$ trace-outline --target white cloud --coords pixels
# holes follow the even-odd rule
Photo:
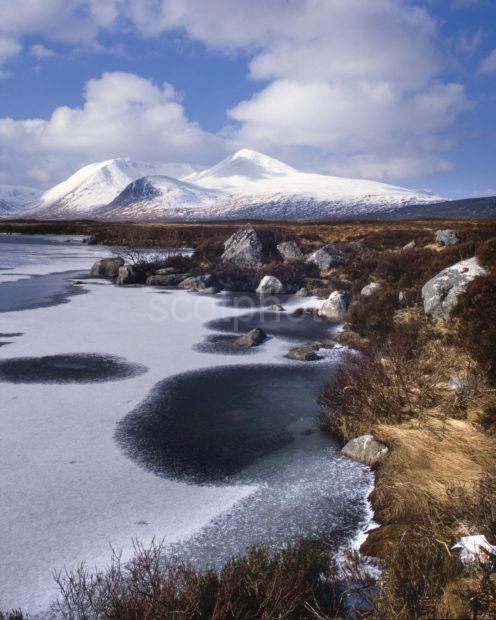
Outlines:
[[[46,58],[54,57],[55,53],[53,51],[42,44],[35,44],[30,47],[30,52],[32,56],[39,60],[48,59]]]
[[[322,169],[337,161],[357,174],[377,170],[392,178],[405,178],[447,167],[445,134],[461,112],[469,106],[462,84],[443,82],[441,73],[450,63],[435,21],[426,10],[406,0],[190,0],[19,0],[15,5],[9,0],[0,0],[1,31],[17,44],[27,35],[78,45],[98,47],[97,35],[104,29],[125,30],[132,28],[145,36],[156,36],[173,31],[180,31],[209,47],[228,53],[242,51],[249,56],[250,77],[265,84],[253,97],[236,105],[227,113],[236,125],[222,131],[231,147],[250,146],[273,154],[290,153],[294,164],[304,163],[310,150]],[[94,153],[107,152],[105,141],[121,150],[129,142],[119,140],[118,121],[106,116],[101,105],[98,114],[105,118],[96,134],[83,122],[93,114],[92,83],[87,88],[87,101],[82,111],[59,108],[42,132],[46,147],[55,148],[65,140],[73,146]],[[205,135],[198,127],[186,120],[186,142],[190,130]],[[126,121],[139,123],[140,117],[131,114]],[[139,132],[126,125],[124,136]],[[128,94],[126,114],[133,105]],[[132,152],[139,151],[139,146],[131,142]],[[69,138],[69,124],[74,132],[74,140]],[[173,95],[169,105],[179,105]]]
[[[484,74],[489,74],[496,73],[496,47],[480,64],[478,69],[479,73]]]
[[[116,72],[104,74],[100,79],[89,80],[85,88],[85,103],[81,108],[57,107],[48,120],[34,119],[21,121],[5,118],[0,120],[0,183],[39,183],[46,185],[57,181],[85,163],[116,157],[125,156],[140,160],[168,162],[185,161],[204,163],[224,153],[221,141],[216,137],[203,131],[197,124],[188,120],[172,86],[166,83],[161,88],[143,78],[132,74]]]

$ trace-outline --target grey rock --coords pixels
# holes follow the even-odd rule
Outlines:
[[[416,246],[415,240],[414,242],[412,239],[412,241],[404,245],[402,249],[406,250],[410,249],[414,249]]]
[[[457,375],[454,375],[449,378],[447,389],[451,391],[462,391],[468,387],[468,381],[466,377]]]
[[[263,249],[263,245],[260,238],[254,228],[250,224],[235,232],[224,244],[224,251],[221,258],[223,262],[232,264],[242,268],[253,268],[262,265]]]
[[[176,273],[172,274],[161,274],[157,273],[148,277],[145,283],[150,286],[174,286],[178,284],[186,278],[186,274],[180,274]]]
[[[87,245],[96,245],[97,243],[95,236],[91,235],[88,237],[83,239],[82,243],[86,244]]]
[[[267,310],[274,312],[281,312],[285,311],[284,307],[280,304],[272,304],[267,307]]]
[[[277,278],[269,275],[265,275],[261,280],[256,290],[257,293],[263,295],[270,295],[279,294],[284,292],[284,286],[282,282]]]
[[[347,242],[345,245],[346,248],[353,251],[357,251],[363,249],[364,245],[364,241],[365,240],[361,239],[359,240],[355,240]]]
[[[294,260],[302,257],[303,254],[297,243],[294,241],[285,241],[277,244],[277,249],[279,253],[284,260]]]
[[[309,296],[309,292],[307,288],[303,287],[296,291],[295,296],[300,297],[305,297]]]
[[[236,338],[234,342],[237,346],[246,347],[250,347],[257,346],[262,343],[267,339],[267,335],[264,330],[260,328],[256,328],[241,336]]]
[[[211,284],[213,277],[209,274],[205,274],[198,276],[191,276],[186,278],[179,283],[179,287],[185,289],[203,289],[207,287]]]
[[[439,319],[448,320],[458,301],[459,296],[464,293],[469,283],[477,277],[485,274],[486,270],[480,266],[476,257],[459,262],[443,270],[426,283],[422,289],[422,295],[424,310],[427,315],[435,319]]]
[[[107,278],[113,278],[117,276],[120,267],[124,264],[124,260],[119,257],[113,258],[107,258],[96,261],[90,271],[90,277]]]
[[[372,435],[368,434],[350,440],[342,449],[342,454],[354,460],[367,465],[373,466],[386,456],[389,450],[385,445],[377,441]]]
[[[436,231],[436,238],[435,236],[436,241],[439,245],[448,246],[454,245],[458,244],[460,240],[458,236],[454,230],[450,229],[445,229]]]
[[[316,361],[322,359],[322,356],[317,353],[320,349],[329,349],[334,347],[336,345],[331,341],[319,341],[317,342],[313,342],[292,348],[286,355],[289,359],[300,361]]]
[[[306,262],[315,264],[319,269],[322,272],[328,271],[331,267],[338,266],[344,263],[345,259],[345,255],[342,249],[333,244],[329,244],[312,253],[308,258]]]
[[[401,290],[398,295],[398,300],[401,305],[405,305],[407,300],[406,299],[406,295],[405,291]]]
[[[198,293],[199,292],[206,295],[212,295],[217,294],[221,291],[216,287],[211,286],[202,289],[198,289]]]
[[[163,268],[157,269],[155,273],[159,275],[169,275],[176,274],[181,273],[179,272],[181,271],[176,268],[172,267],[165,267]]]
[[[334,291],[324,303],[318,311],[317,313],[319,317],[324,318],[333,322],[341,322],[344,320],[351,298],[349,293],[342,291]]]
[[[379,283],[373,282],[372,282],[362,288],[360,294],[361,295],[367,297],[371,296],[375,293],[381,288]]]
[[[133,265],[125,264],[119,268],[119,269],[116,281],[116,285],[127,285],[143,283],[144,281],[144,277],[143,273],[137,270]]]

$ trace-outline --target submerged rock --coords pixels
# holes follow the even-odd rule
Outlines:
[[[460,241],[459,237],[453,229],[443,229],[443,230],[437,230],[435,239],[437,244],[445,246],[457,245]]]
[[[96,261],[93,265],[90,271],[90,277],[107,278],[112,278],[117,277],[119,269],[124,264],[124,260],[118,256],[114,258],[107,258]]]
[[[333,322],[342,322],[344,319],[352,296],[348,293],[343,291],[334,291],[324,303],[318,311],[318,316]]]
[[[327,340],[325,341],[311,342],[291,349],[286,355],[287,358],[298,361],[316,361],[322,359],[322,356],[318,355],[317,351],[321,349],[329,349],[335,346],[334,342]]]
[[[328,271],[331,267],[338,266],[344,263],[345,259],[345,254],[339,247],[333,244],[329,244],[312,253],[308,258],[306,262],[315,264],[319,269],[322,272]]]
[[[221,258],[223,262],[232,264],[242,268],[252,268],[262,265],[263,249],[263,245],[259,236],[251,224],[248,225],[234,233],[224,244],[224,251]]]
[[[127,285],[143,283],[144,281],[144,274],[132,265],[126,264],[118,268],[119,269],[116,282],[117,285]]]
[[[267,339],[267,335],[264,330],[260,328],[256,328],[241,336],[236,338],[234,342],[237,346],[246,347],[250,347],[257,346],[262,343]]]
[[[305,297],[309,296],[309,292],[307,288],[303,287],[296,291],[295,296],[300,297]]]
[[[372,435],[368,434],[350,440],[342,449],[342,454],[347,457],[359,462],[370,466],[374,465],[387,455],[389,450],[385,445],[377,441]]]
[[[277,278],[269,275],[265,275],[260,282],[256,290],[257,293],[263,295],[268,295],[279,294],[284,292],[284,286],[282,282]]]
[[[148,277],[145,283],[150,286],[173,286],[177,285],[187,277],[187,274],[180,274],[176,273],[168,274],[161,274],[157,272],[157,273]]]
[[[435,319],[439,319],[448,320],[458,301],[459,296],[464,293],[469,283],[479,276],[485,275],[486,270],[479,265],[476,257],[459,262],[443,270],[426,283],[422,289],[422,295],[424,310],[426,314]]]
[[[302,257],[303,254],[297,243],[294,241],[285,241],[277,244],[277,249],[283,260],[294,260]]]
[[[203,274],[205,275],[187,277],[179,283],[179,287],[185,289],[203,289],[207,287],[211,284],[213,277],[209,274]]]

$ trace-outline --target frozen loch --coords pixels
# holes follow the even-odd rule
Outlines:
[[[338,446],[318,430],[314,397],[339,361],[339,349],[312,365],[288,360],[283,356],[306,329],[277,329],[255,352],[223,354],[222,348],[199,346],[211,337],[242,329],[247,310],[216,296],[146,287],[118,287],[107,281],[84,278],[96,258],[109,254],[107,249],[51,237],[1,236],[0,241],[0,590],[0,608],[20,607],[35,617],[45,617],[57,591],[52,574],[85,561],[90,567],[105,565],[113,546],[129,558],[134,538],[146,545],[154,538],[197,565],[218,564],[251,545],[263,543],[274,549],[302,538],[330,541],[337,549],[358,537],[370,518],[366,499],[372,482],[369,469],[340,457]]]

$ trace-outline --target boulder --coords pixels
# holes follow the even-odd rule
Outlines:
[[[180,270],[176,268],[172,267],[165,267],[163,268],[157,269],[155,273],[159,275],[169,275],[176,274],[180,273]]]
[[[273,276],[265,275],[260,282],[256,290],[257,293],[263,295],[273,295],[280,294],[284,292],[284,285],[280,280]]]
[[[415,241],[412,240],[412,241],[404,245],[402,249],[406,250],[413,249],[417,246],[416,245]]]
[[[351,297],[349,293],[342,291],[334,291],[323,304],[317,313],[319,317],[335,322],[341,322],[344,320],[350,301]]]
[[[309,292],[307,288],[303,287],[296,291],[295,296],[300,297],[305,297],[309,296]]]
[[[267,307],[267,310],[274,312],[281,312],[285,311],[284,307],[280,304],[272,304]]]
[[[157,272],[157,273],[148,277],[145,283],[150,286],[173,286],[177,285],[187,277],[186,274],[180,274],[176,273],[172,274],[161,274]]]
[[[236,338],[234,342],[237,346],[246,347],[250,347],[257,346],[262,343],[267,339],[267,335],[264,330],[260,328],[256,328],[241,336]]]
[[[112,278],[117,277],[120,267],[124,264],[124,260],[118,256],[114,258],[107,258],[96,261],[93,265],[90,271],[90,277],[107,278]]]
[[[437,244],[445,246],[449,246],[458,244],[460,240],[456,232],[452,229],[437,230],[435,239]]]
[[[362,288],[360,294],[361,295],[367,297],[369,297],[380,289],[380,284],[375,282],[372,282]]]
[[[119,269],[116,281],[116,285],[125,285],[138,284],[143,283],[145,279],[143,273],[137,269],[133,265],[125,264],[119,268]]]
[[[346,248],[353,251],[357,251],[363,249],[364,245],[364,241],[363,239],[359,239],[359,240],[348,241],[345,245]]]
[[[308,258],[306,262],[315,264],[319,269],[322,272],[328,271],[331,267],[338,266],[344,263],[345,259],[345,254],[340,248],[333,244],[329,244],[312,253]]]
[[[205,275],[187,277],[179,283],[179,287],[185,289],[203,289],[207,287],[211,284],[213,277],[209,274],[203,274]]]
[[[370,466],[374,465],[387,455],[389,449],[385,445],[377,441],[372,435],[368,434],[350,440],[342,449],[342,454],[347,457],[359,462]]]
[[[221,258],[223,262],[232,264],[242,268],[253,268],[262,265],[263,249],[263,245],[259,236],[253,227],[249,224],[235,233],[224,242],[224,251]]]
[[[424,310],[427,315],[435,319],[439,319],[448,320],[458,301],[459,296],[464,293],[469,283],[477,277],[486,274],[485,269],[479,265],[477,258],[473,257],[459,262],[443,270],[426,283],[422,289],[422,295]]]
[[[294,260],[302,257],[303,254],[297,243],[294,241],[285,241],[277,244],[277,249],[283,260]]]
[[[211,286],[200,289],[197,290],[203,294],[209,295],[213,295],[218,293],[220,292],[218,288]]]
[[[462,391],[468,388],[468,381],[466,377],[458,375],[454,375],[449,378],[447,389],[451,391]]]
[[[286,355],[287,358],[298,361],[317,361],[323,358],[317,352],[321,349],[330,348],[334,347],[334,343],[331,341],[319,341],[305,344],[291,349]]]

